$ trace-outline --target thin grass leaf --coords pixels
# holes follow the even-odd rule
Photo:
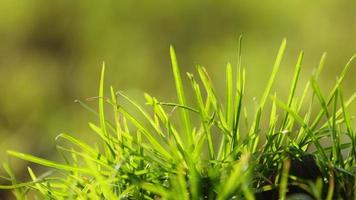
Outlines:
[[[342,92],[339,92],[340,97],[341,107],[346,126],[348,136],[350,137],[350,140],[352,144],[352,147],[350,152],[349,155],[351,165],[353,164],[356,159],[356,138],[355,133],[352,127],[349,115],[346,109],[346,106],[343,99],[343,95]],[[356,96],[355,94],[352,96]]]
[[[214,148],[213,144],[210,130],[209,117],[207,112],[205,109],[204,103],[202,97],[202,96],[199,85],[198,84],[195,80],[192,74],[189,73],[188,76],[190,78],[193,89],[195,93],[196,98],[199,109],[199,111],[201,118],[202,123],[205,135],[206,135],[207,143],[208,143],[209,155],[210,159],[214,160],[215,158]]]
[[[37,190],[38,190],[44,195],[48,194],[48,195],[53,198],[55,197],[51,195],[51,194],[43,184],[39,183],[34,183],[35,186]],[[27,167],[28,171],[33,182],[39,181],[38,180],[35,174],[31,168],[29,167]]]
[[[74,154],[77,156],[79,156],[87,160],[91,160],[93,162],[97,163],[97,164],[107,168],[107,169],[111,169],[114,167],[110,165],[109,165],[103,161],[105,161],[105,158],[102,160],[103,155],[98,153],[95,157],[89,155],[84,152],[79,152],[72,149],[70,149],[57,145],[57,148],[62,151],[70,153],[71,153],[73,157],[73,153]]]
[[[226,115],[225,117],[228,125],[231,131],[232,131],[233,127],[233,119],[234,115],[233,110],[233,82],[232,71],[232,67],[230,63],[228,63],[226,67],[226,103],[225,101],[226,109]]]
[[[69,141],[73,144],[79,147],[85,152],[90,154],[94,156],[97,156],[99,152],[91,147],[91,146],[82,141],[75,138],[65,133],[62,133],[58,135],[55,140],[64,139]]]
[[[238,58],[236,67],[237,67],[236,71],[237,75],[236,80],[236,90],[234,106],[234,117],[232,135],[233,135],[231,144],[231,148],[234,149],[238,142],[239,138],[239,123],[242,107],[242,103],[244,91],[245,79],[245,69],[242,68],[242,42],[243,38],[240,34],[238,46],[239,44],[238,51]]]
[[[102,171],[101,166],[94,163],[91,160],[87,159],[85,160],[87,167],[88,165],[89,169],[97,182],[97,191],[101,193],[102,196],[106,199],[115,199],[117,198],[115,194],[113,192],[111,187],[109,183],[113,182],[112,181],[102,174]]]
[[[341,134],[341,130],[337,131],[336,122],[337,121],[336,118],[337,107],[339,94],[339,90],[336,90],[334,101],[332,117],[331,130],[332,141],[333,147],[333,157],[334,163],[338,164],[336,165],[341,165],[343,164],[341,152],[341,146],[340,148],[341,142],[340,143]]]
[[[114,116],[117,139],[118,143],[119,143],[118,150],[118,157],[120,157],[122,156],[123,146],[122,148],[123,140],[123,132],[122,128],[120,124],[119,113],[117,99],[117,97],[112,86],[110,87],[111,99],[112,103],[113,111]]]
[[[242,103],[244,91],[245,79],[245,71],[241,66],[238,68],[237,87],[235,96],[234,111],[234,115],[235,113],[234,119],[233,132],[233,136],[231,144],[232,144],[232,148],[235,148],[238,144],[237,145],[239,138],[239,124],[242,107]],[[242,42],[241,40],[240,43]]]
[[[142,131],[142,132],[149,141],[153,146],[154,148],[169,160],[172,158],[169,152],[167,152],[165,148],[150,134],[150,131],[149,131],[135,118],[124,109],[120,107],[119,111],[129,120],[140,130]]]
[[[104,86],[105,68],[105,63],[103,62],[101,74],[100,80],[99,93],[99,101],[98,99],[99,105],[99,112],[100,126],[104,135],[107,136],[108,134],[106,128],[105,118],[104,109]]]
[[[271,89],[277,73],[283,57],[284,51],[285,53],[286,43],[287,43],[286,39],[283,39],[283,40],[280,47],[274,64],[270,78],[264,91],[264,93],[261,99],[260,103],[260,107],[261,109],[263,108],[270,93],[270,91]]]
[[[53,168],[62,170],[69,171],[77,172],[89,175],[93,173],[88,169],[81,167],[75,167],[68,165],[61,164],[41,158],[27,154],[14,151],[7,151],[8,154],[15,157],[41,165]]]
[[[0,189],[8,190],[13,189],[15,189],[27,187],[31,187],[35,184],[33,183],[37,183],[45,181],[46,180],[40,180],[42,181],[32,182],[34,181],[29,182],[25,182],[16,184],[8,185],[0,185]]]
[[[259,132],[259,126],[261,118],[261,114],[265,104],[268,96],[269,96],[270,92],[271,89],[280,65],[286,46],[286,39],[283,39],[278,52],[272,71],[270,78],[267,84],[260,102],[258,110],[256,113],[252,127],[250,130],[249,136],[251,139],[249,143],[250,148],[250,152],[255,152],[258,145],[259,139],[259,137],[255,135]]]
[[[288,112],[304,129],[306,132],[308,137],[312,140],[314,145],[315,145],[318,150],[318,153],[320,153],[322,157],[323,161],[325,161],[325,162],[329,160],[326,154],[324,149],[321,145],[319,141],[315,138],[315,136],[311,130],[310,131],[309,127],[299,115],[288,107],[288,106],[278,99],[276,98],[272,99],[276,102],[276,106],[277,105]]]
[[[169,115],[165,112],[161,105],[165,105],[163,104],[161,104],[157,99],[152,97],[146,93],[145,92],[145,97],[149,104],[151,104],[153,107],[154,114],[157,115],[162,122],[166,127],[168,133],[167,134],[169,138],[171,135],[172,134],[175,141],[180,148],[183,148],[183,143],[181,138],[177,131],[173,126],[170,120],[170,119]],[[199,113],[199,111],[195,111],[198,113]]]
[[[111,158],[114,158],[116,154],[114,147],[114,140],[115,140],[113,136],[109,135],[104,135],[106,134],[102,132],[103,130],[103,129],[99,127],[94,124],[89,122],[88,124],[91,129],[102,139],[104,143],[105,153],[106,156],[110,156],[111,154]],[[115,143],[117,143],[116,141]]]
[[[328,99],[327,97],[326,105],[327,107],[331,103],[332,99],[334,96],[337,89],[339,88],[343,81],[347,72],[351,66],[351,62],[352,63],[355,58],[356,60],[356,54],[352,56],[346,64],[338,78],[335,85],[330,93]],[[311,130],[314,130],[317,126],[319,123],[321,119],[324,114],[325,110],[323,108],[318,114],[314,121],[311,125]]]
[[[117,94],[119,94],[121,96],[134,106],[148,121],[155,130],[157,133],[159,135],[164,138],[165,137],[166,137],[164,133],[163,133],[161,129],[154,121],[144,109],[139,105],[127,96],[121,92],[117,92]]]
[[[177,60],[175,52],[173,46],[170,46],[170,53],[172,66],[173,72],[176,88],[177,95],[179,104],[185,106],[187,105],[183,85]],[[194,137],[192,134],[191,129],[192,131],[191,124],[189,114],[186,109],[181,109],[180,112],[181,119],[185,130],[186,136],[188,140],[188,145],[189,149],[193,148],[194,144]]]
[[[288,99],[288,103],[287,104],[289,108],[292,105],[294,98],[296,87],[298,82],[301,69],[301,65],[303,58],[304,53],[302,50],[299,55],[297,63],[295,67],[294,76],[292,82],[292,84],[290,92]],[[280,130],[283,130],[285,128],[288,118],[288,112],[285,112],[285,114],[283,122]]]
[[[204,88],[207,94],[206,101],[206,110],[209,111],[211,106],[212,106],[212,109],[216,111],[221,110],[217,102],[218,99],[210,78],[205,68],[199,65],[196,65],[196,68],[198,72],[200,80],[202,81]]]
[[[165,106],[175,107],[188,110],[189,111],[191,111],[195,113],[199,113],[200,112],[196,109],[188,106],[182,105],[176,103],[162,102],[157,102],[157,104]]]
[[[99,116],[98,112],[93,109],[83,102],[84,101],[78,100],[73,101],[76,103],[80,103],[78,104],[83,107],[83,108],[96,116]]]

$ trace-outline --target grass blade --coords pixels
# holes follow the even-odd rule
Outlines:
[[[273,83],[275,79],[275,77],[279,69],[280,64],[283,57],[284,51],[285,53],[286,43],[286,39],[283,39],[283,40],[280,47],[274,64],[273,69],[263,95],[260,104],[260,108],[263,109],[267,99],[270,93],[270,91],[272,87]]]
[[[173,46],[170,46],[170,53],[172,66],[174,78],[175,80],[176,90],[179,104],[184,105],[182,106],[187,106],[184,90],[179,68],[175,52]],[[188,111],[184,109],[180,109],[180,114],[183,125],[185,130],[186,136],[188,140],[188,145],[189,149],[193,148],[194,144],[194,136],[192,135],[190,119]]]
[[[88,169],[80,167],[75,167],[68,165],[60,164],[41,158],[27,154],[14,151],[7,151],[8,154],[15,157],[41,165],[53,168],[62,170],[69,171],[77,172],[91,175],[93,173]]]
[[[294,98],[296,87],[298,82],[301,69],[301,65],[303,58],[304,53],[302,50],[299,55],[297,63],[295,68],[294,75],[292,83],[292,85],[288,99],[288,101],[287,105],[290,107],[292,105]],[[285,114],[283,122],[280,130],[282,131],[285,127],[288,120],[288,112],[285,112]]]

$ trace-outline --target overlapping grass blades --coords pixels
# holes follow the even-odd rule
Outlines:
[[[0,189],[13,189],[15,197],[19,199],[27,198],[29,191],[34,190],[39,199],[180,199],[256,199],[264,192],[279,190],[277,198],[284,199],[288,196],[288,188],[292,185],[311,189],[307,194],[317,198],[354,198],[356,153],[356,138],[349,113],[348,108],[356,97],[354,93],[346,102],[341,89],[343,80],[355,57],[354,55],[343,69],[329,95],[325,97],[317,82],[327,54],[323,54],[316,71],[299,96],[298,93],[299,81],[302,69],[303,51],[299,54],[292,79],[289,95],[286,102],[278,98],[278,93],[270,94],[287,44],[285,38],[281,43],[270,78],[262,95],[251,125],[245,123],[245,129],[240,128],[247,119],[247,110],[244,104],[245,80],[245,71],[242,65],[242,37],[239,38],[237,67],[228,63],[226,67],[226,98],[221,101],[205,68],[196,65],[197,75],[187,73],[194,94],[193,98],[188,98],[185,93],[186,81],[181,75],[174,48],[170,46],[170,53],[178,103],[164,102],[160,101],[148,94],[144,94],[148,107],[141,106],[123,92],[117,92],[110,86],[110,98],[105,96],[104,86],[105,64],[102,68],[98,98],[98,112],[91,108],[82,101],[77,101],[86,109],[98,117],[99,125],[88,123],[98,138],[98,142],[92,145],[63,132],[57,138],[57,148],[65,162],[61,163],[14,151],[8,151],[9,155],[31,162],[54,169],[49,173],[37,176],[32,169],[28,168],[29,175],[32,181],[19,183],[7,165],[4,167],[9,175],[2,178],[11,181],[11,185],[0,185]],[[290,171],[290,155],[294,156],[313,155],[323,176],[315,181],[306,181],[293,176],[294,171]],[[113,116],[110,120],[104,109],[106,105],[112,106]],[[270,114],[266,112],[266,101],[272,99],[272,108]],[[260,125],[262,120],[269,121],[269,125],[266,129]],[[124,107],[123,100],[130,104],[132,109]],[[330,143],[326,147],[319,140],[326,140]],[[173,119],[178,111],[180,121]],[[320,106],[320,110],[315,110],[315,101]],[[305,113],[301,112],[304,105],[308,107]],[[342,136],[348,136],[348,141],[341,140]],[[304,101],[311,94],[311,102]],[[197,123],[190,119],[198,118]],[[284,113],[279,118],[278,113]]]

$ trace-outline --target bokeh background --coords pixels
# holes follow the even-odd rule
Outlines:
[[[194,64],[202,64],[207,68],[216,83],[217,90],[223,95],[225,67],[228,60],[236,65],[237,41],[239,34],[244,34],[243,65],[247,70],[247,94],[246,103],[249,104],[254,96],[260,97],[272,67],[280,42],[285,36],[288,40],[287,49],[274,89],[282,98],[286,96],[284,92],[288,91],[295,63],[300,49],[305,51],[302,73],[302,81],[306,81],[318,63],[323,52],[328,51],[328,58],[320,80],[325,95],[335,81],[337,74],[348,60],[356,51],[356,1],[328,0],[302,1],[298,0],[280,1],[232,1],[196,0],[167,1],[105,0],[101,1],[41,0],[26,1],[0,0],[0,163],[10,161],[5,150],[10,149],[32,153],[38,156],[51,157],[55,155],[55,136],[63,132],[71,133],[80,138],[87,138],[91,134],[87,125],[88,121],[98,121],[95,117],[74,102],[75,98],[83,100],[97,95],[100,69],[103,61],[107,64],[106,82],[141,101],[143,92],[147,92],[165,101],[174,101],[174,89],[169,58],[169,45],[174,44],[183,72],[194,71]],[[344,85],[344,96],[348,97],[355,92],[356,80],[356,63],[347,76]],[[15,161],[13,167],[20,178],[26,163]],[[96,107],[96,101],[87,103]],[[355,106],[352,106],[351,113],[355,114]]]

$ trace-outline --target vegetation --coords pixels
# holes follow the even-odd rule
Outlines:
[[[28,172],[32,180],[27,182],[19,182],[14,176],[9,166],[5,164],[4,168],[9,175],[1,176],[12,183],[8,185],[1,185],[0,189],[12,189],[17,199],[25,199],[32,195],[42,199],[218,199],[311,199],[355,199],[356,136],[347,109],[356,97],[356,93],[345,100],[341,89],[343,80],[355,55],[349,60],[338,77],[336,83],[327,96],[323,94],[317,82],[320,73],[324,65],[326,54],[322,56],[320,63],[301,93],[297,93],[298,82],[301,75],[303,52],[300,53],[290,85],[289,97],[284,101],[271,92],[286,46],[286,40],[282,41],[269,80],[252,117],[244,105],[245,79],[245,71],[241,64],[242,55],[241,51],[242,37],[239,39],[238,65],[234,67],[228,63],[226,67],[226,96],[223,101],[217,96],[213,84],[204,67],[196,65],[197,75],[187,73],[192,89],[192,96],[187,95],[173,47],[170,48],[172,66],[178,102],[172,103],[163,102],[148,94],[144,95],[148,108],[142,106],[120,91],[116,92],[111,86],[109,98],[104,93],[104,80],[105,66],[103,66],[101,75],[98,100],[98,112],[81,101],[77,101],[85,108],[99,117],[99,125],[88,123],[90,127],[100,140],[93,146],[67,133],[60,134],[56,139],[58,151],[65,162],[59,163],[27,154],[14,151],[7,151],[12,156],[54,169],[39,176],[28,166]],[[103,107],[111,106],[113,117]],[[269,122],[265,127],[264,122]]]

